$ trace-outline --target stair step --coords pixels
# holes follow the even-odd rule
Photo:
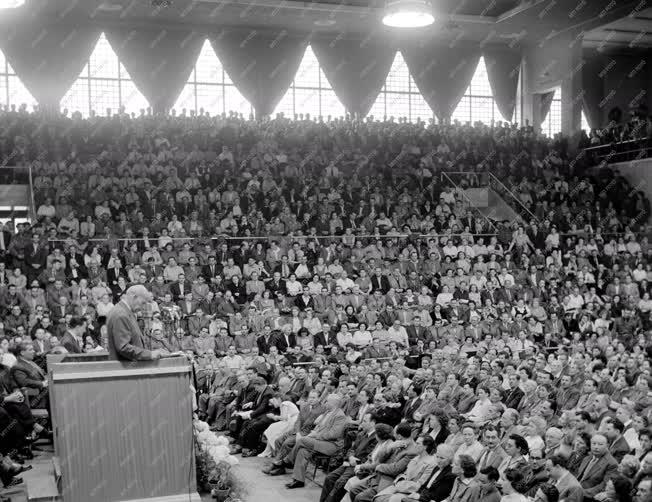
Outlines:
[[[61,501],[55,478],[55,473],[56,469],[50,453],[39,453],[32,462],[33,469],[22,474],[25,483],[28,502]]]

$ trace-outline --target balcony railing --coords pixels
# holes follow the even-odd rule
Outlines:
[[[652,136],[647,138],[635,139],[601,145],[585,148],[584,152],[587,158],[592,161],[592,164],[605,166],[610,163],[624,162],[652,157]]]

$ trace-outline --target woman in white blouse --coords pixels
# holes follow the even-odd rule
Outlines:
[[[84,263],[86,268],[90,268],[91,264],[94,263],[99,266],[102,262],[102,257],[99,251],[98,246],[93,246],[90,251],[90,253],[86,252],[84,254]]]
[[[353,335],[352,339],[353,343],[357,349],[363,349],[370,345],[372,341],[372,336],[370,332],[367,328],[367,324],[361,321],[358,328]]]
[[[478,399],[477,400],[471,410],[463,416],[467,419],[475,423],[485,422],[492,408],[492,403],[489,398],[488,389],[478,385],[476,393]]]
[[[110,300],[108,294],[104,294],[96,305],[96,309],[98,317],[107,316],[109,312],[113,309],[114,305]]]
[[[450,288],[445,284],[442,288],[441,292],[437,295],[435,303],[439,305],[446,306],[449,304],[453,297],[453,295],[450,291]]]
[[[87,216],[85,220],[80,223],[80,234],[82,237],[91,238],[95,236],[96,228],[95,224],[93,221],[91,216]]]
[[[303,286],[296,278],[295,274],[290,274],[289,278],[286,284],[287,295],[293,297],[297,296],[301,294],[303,290]]]
[[[319,275],[314,275],[312,281],[310,281],[307,285],[310,294],[313,295],[317,295],[321,293],[321,290],[323,286],[319,279]]]

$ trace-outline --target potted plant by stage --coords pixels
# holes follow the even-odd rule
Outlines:
[[[197,486],[200,493],[210,493],[216,499],[223,502],[228,499],[233,502],[241,500],[246,492],[245,486],[236,475],[231,467],[238,464],[237,459],[230,454],[227,439],[223,437],[218,437],[211,431],[205,422],[194,420],[195,440],[195,450]]]
[[[225,502],[229,496],[232,486],[232,478],[229,465],[223,462],[218,462],[213,465],[208,477],[208,483],[210,487],[212,497],[221,502]]]

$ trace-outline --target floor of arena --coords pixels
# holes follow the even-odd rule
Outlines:
[[[274,477],[267,476],[260,471],[265,464],[265,460],[253,457],[240,459],[240,463],[236,468],[239,476],[248,487],[248,491],[243,502],[267,502],[279,500],[286,502],[313,502],[319,499],[321,488],[313,482],[307,481],[305,489],[287,490],[284,485],[290,481],[290,475]],[[60,499],[56,498],[56,487],[54,483],[52,458],[53,450],[51,445],[43,445],[41,451],[34,451],[35,458],[30,462],[34,469],[21,474],[25,482],[19,486],[9,489],[0,489],[0,495],[10,497],[12,502],[26,502],[45,501],[52,502]],[[203,495],[201,501],[206,502],[214,500],[210,495]],[[318,470],[317,481],[323,480],[324,474]],[[29,486],[29,498],[27,491]]]

